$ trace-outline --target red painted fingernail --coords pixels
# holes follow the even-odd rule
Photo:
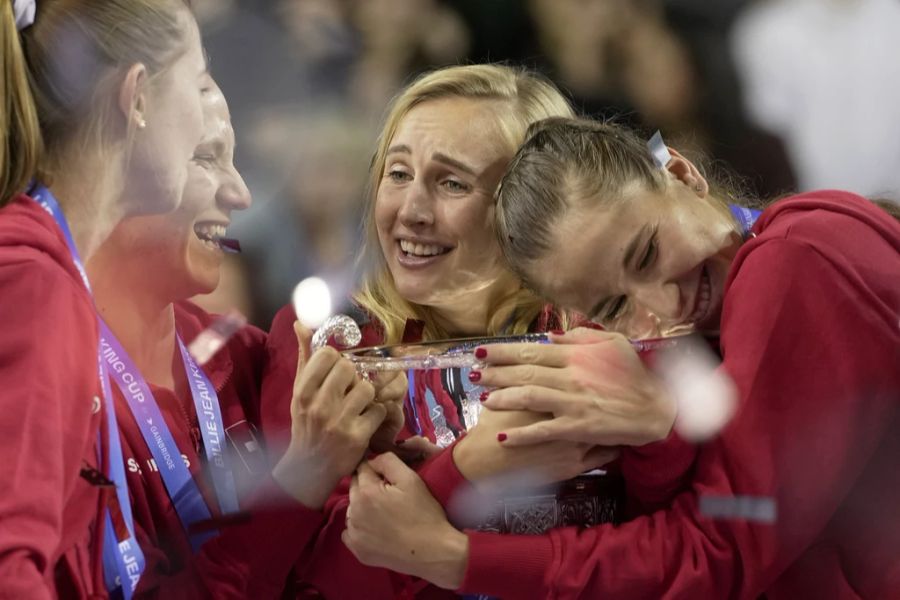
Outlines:
[[[480,347],[475,350],[475,357],[479,359],[483,359],[487,357],[487,350],[484,348]]]
[[[502,432],[497,434],[497,438],[498,442],[504,442],[507,438],[507,434]]]
[[[555,335],[564,335],[565,333],[566,332],[560,329],[553,329],[555,330],[551,330],[551,333]]]
[[[484,391],[480,394],[479,398],[480,402],[482,402],[486,401],[490,393],[491,392],[485,391]]]
[[[474,383],[480,381],[482,375],[480,371],[474,371],[474,370],[469,372],[468,377],[469,381]]]

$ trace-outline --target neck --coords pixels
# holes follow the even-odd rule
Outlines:
[[[101,171],[77,163],[55,178],[52,191],[63,210],[75,244],[82,259],[86,263],[99,248],[125,214],[114,185],[109,185],[108,178],[98,175]]]
[[[504,299],[516,293],[521,285],[512,274],[505,273],[497,278],[493,283],[481,290],[465,293],[459,301],[447,304],[430,306],[439,325],[453,337],[482,336],[487,334],[489,324],[497,314],[495,308]],[[511,306],[503,309],[506,314],[500,315],[502,321],[510,317],[513,311]]]
[[[88,266],[89,277],[92,283],[97,310],[148,382],[169,389],[174,389],[173,360],[175,349],[175,320],[173,306],[167,295],[154,291],[144,270],[136,267],[138,260],[128,261],[120,249],[111,246],[108,252],[104,246],[94,257]]]

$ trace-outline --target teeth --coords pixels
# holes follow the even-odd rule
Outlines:
[[[225,237],[226,229],[225,225],[218,224],[203,223],[195,225],[195,231],[200,238],[207,240],[216,240],[220,238]]]
[[[440,246],[436,245],[420,244],[411,242],[407,240],[400,240],[401,251],[416,256],[433,256],[441,254],[444,252],[444,248]]]
[[[705,315],[709,307],[711,292],[711,287],[709,277],[704,268],[702,274],[700,288],[698,292],[698,299],[696,309],[689,319],[690,322],[694,322],[704,315]]]

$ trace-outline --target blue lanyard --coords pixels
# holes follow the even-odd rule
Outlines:
[[[115,485],[117,500],[127,528],[127,536],[118,540],[108,508],[106,512],[103,552],[104,576],[108,590],[112,593],[119,587],[125,600],[130,600],[145,566],[144,556],[135,538],[133,520],[116,417],[107,372],[98,347],[98,365],[109,434],[109,477]],[[91,290],[87,275],[63,212],[54,196],[45,186],[38,184],[29,189],[29,195],[53,217],[63,234],[73,262],[90,294]],[[102,437],[98,442],[98,455],[103,447]],[[129,581],[130,585],[120,585],[125,581]]]
[[[239,507],[234,479],[227,450],[227,441],[219,402],[215,389],[206,375],[193,359],[179,337],[177,341],[180,349],[200,426],[205,451],[222,513],[227,514],[237,512]]]
[[[747,237],[751,233],[751,229],[763,211],[748,208],[732,204],[729,204],[729,210],[736,220],[741,230],[743,237]]]
[[[157,467],[166,489],[182,524],[186,532],[192,523],[210,519],[210,512],[194,479],[182,459],[180,452],[146,381],[107,325],[101,321],[101,337],[100,341],[101,355],[113,379],[126,401]],[[190,536],[191,546],[195,552],[205,540],[213,536],[214,531]]]

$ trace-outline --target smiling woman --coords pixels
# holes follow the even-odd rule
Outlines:
[[[554,86],[533,72],[497,65],[473,65],[443,69],[424,75],[399,94],[390,107],[369,174],[364,246],[360,255],[365,269],[362,285],[354,300],[384,329],[382,343],[400,342],[409,320],[418,321],[424,339],[440,339],[452,336],[526,332],[545,305],[525,289],[506,267],[493,233],[493,195],[501,176],[530,123],[552,116],[572,116],[572,109]]]
[[[658,318],[663,328],[688,327],[720,335],[721,371],[732,380],[739,397],[739,410],[718,436],[700,446],[685,489],[664,508],[620,525],[561,530],[530,538],[527,549],[500,534],[455,530],[413,472],[390,456],[382,456],[360,471],[350,496],[353,516],[345,539],[363,561],[417,575],[458,592],[518,598],[760,598],[878,598],[895,596],[900,586],[900,519],[900,474],[898,470],[900,411],[900,223],[870,200],[848,192],[825,190],[784,197],[758,213],[727,205],[728,199],[711,193],[707,179],[676,151],[661,169],[641,138],[628,129],[584,120],[554,119],[536,124],[505,175],[498,196],[498,226],[505,255],[529,284],[567,306],[593,312],[614,329],[630,332],[647,315]],[[493,409],[552,410],[553,420],[503,432],[506,447],[569,440],[624,444],[642,441],[621,436],[671,392],[641,364],[621,333],[575,330],[524,350],[511,345],[482,347],[481,382],[496,388],[484,404]],[[384,527],[374,516],[388,510],[405,516]],[[419,532],[440,531],[440,542],[423,538]],[[610,423],[621,429],[611,438]]]
[[[134,598],[277,597],[297,554],[322,523],[319,509],[339,478],[354,468],[385,413],[381,406],[369,407],[374,394],[371,384],[357,380],[352,366],[333,351],[298,358],[301,374],[296,385],[300,414],[290,414],[289,450],[272,468],[264,455],[259,432],[260,374],[266,336],[254,327],[241,327],[207,363],[198,366],[183,346],[216,323],[216,318],[185,299],[216,288],[222,264],[224,237],[233,212],[250,207],[250,193],[233,163],[234,137],[228,107],[220,91],[212,83],[203,100],[204,136],[194,150],[180,208],[167,214],[129,218],[119,225],[87,266],[101,319],[101,342],[105,356],[116,356],[123,367],[112,369],[118,426],[134,517],[136,537],[146,558]],[[140,198],[130,188],[124,194]]]
[[[492,232],[493,192],[510,156],[497,123],[502,104],[464,98],[445,98],[423,103],[411,109],[400,123],[387,152],[383,175],[376,194],[374,216],[381,250],[397,291],[407,302],[430,307],[435,327],[456,335],[476,335],[484,332],[493,307],[519,290],[519,283],[506,267]]]

